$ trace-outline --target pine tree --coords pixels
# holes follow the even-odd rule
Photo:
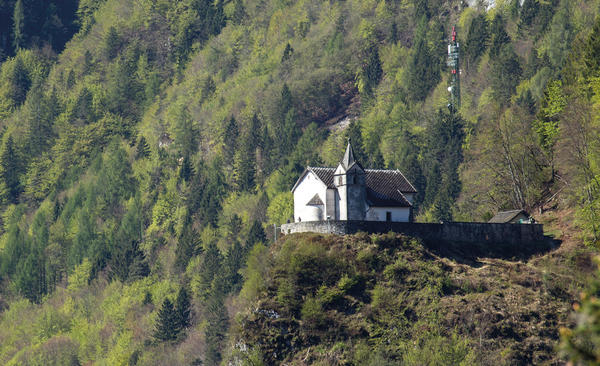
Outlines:
[[[176,339],[178,335],[178,316],[171,301],[167,297],[164,301],[160,310],[159,310],[157,322],[155,326],[154,338],[159,341],[165,342],[166,341],[172,341]]]
[[[232,21],[236,24],[241,24],[245,18],[247,14],[246,13],[242,0],[234,0],[234,9],[232,17]]]
[[[421,101],[425,99],[429,93],[430,89],[438,83],[440,79],[440,73],[439,66],[432,56],[426,39],[427,29],[427,23],[424,17],[422,18],[417,28],[416,34],[411,56],[409,57],[408,64],[407,81],[408,92],[413,101]]]
[[[223,266],[223,257],[216,245],[214,243],[210,243],[207,247],[202,259],[200,276],[199,277],[200,296],[205,299],[209,296],[211,285],[216,276],[222,272]]]
[[[379,83],[383,74],[378,48],[377,44],[371,44],[366,51],[367,56],[362,68],[358,76],[359,81],[358,86],[360,92],[367,96],[371,96],[374,90]]]
[[[240,241],[235,240],[233,244],[229,249],[225,258],[224,265],[226,272],[226,287],[229,291],[236,292],[240,290],[241,285],[242,281],[242,277],[239,273],[240,268],[241,268],[244,261],[244,251],[239,242]]]
[[[4,148],[0,154],[0,175],[1,183],[0,187],[3,199],[12,203],[16,203],[21,190],[20,178],[21,170],[21,161],[16,149],[12,136],[9,136],[6,141]]]
[[[54,136],[53,127],[54,118],[56,117],[56,105],[57,101],[55,93],[51,93],[47,99],[43,94],[42,87],[38,81],[30,90],[25,104],[23,109],[28,128],[27,131],[27,149],[30,156],[35,157],[39,156],[51,143]]]
[[[192,155],[197,151],[198,145],[197,141],[198,137],[198,133],[196,125],[193,120],[186,105],[179,104],[174,107],[173,120],[174,118],[175,139],[179,152],[181,156]]]
[[[191,324],[191,307],[190,298],[188,293],[184,286],[182,286],[179,291],[177,297],[175,305],[175,309],[177,320],[177,324],[176,329],[179,334],[183,333]]]
[[[281,61],[283,63],[290,59],[293,54],[294,50],[291,46],[289,42],[288,42],[285,48],[282,56]]]
[[[531,25],[537,14],[539,9],[538,1],[534,0],[524,0],[521,7],[519,28],[521,29]]]
[[[258,146],[259,134],[260,130],[253,130],[254,128],[259,129],[259,124],[253,122],[249,128],[241,135],[237,150],[234,157],[233,166],[233,177],[236,188],[240,191],[248,191],[254,188],[256,179],[256,150]],[[257,118],[253,117],[252,121],[257,121]]]
[[[490,52],[489,50],[490,59],[493,59],[499,55],[502,46],[510,42],[510,38],[508,34],[505,29],[505,21],[501,14],[497,14],[494,18],[491,24],[490,29],[490,33],[491,37],[490,42]]]
[[[211,294],[207,301],[206,312],[206,316],[207,324],[205,332],[205,336],[207,347],[205,359],[207,365],[212,366],[216,366],[220,364],[222,358],[221,351],[223,342],[227,333],[229,319],[226,308],[224,305],[225,293],[225,288],[222,277],[216,277],[213,282],[211,288]]]
[[[218,35],[226,24],[226,18],[224,12],[224,4],[223,0],[217,0],[214,4],[210,3],[210,9],[211,13],[208,19],[208,31],[210,35]]]
[[[120,46],[120,38],[118,33],[115,27],[111,26],[105,36],[104,41],[104,54],[107,59],[110,60],[114,59],[118,54]]]
[[[7,95],[12,101],[12,103],[15,107],[21,105],[26,99],[27,94],[32,84],[30,74],[21,57],[15,57],[12,69],[9,68],[7,75],[9,81]]]
[[[192,226],[191,217],[188,217],[185,221],[184,227],[178,241],[175,253],[176,257],[175,264],[178,269],[183,272],[186,268],[190,259],[195,255],[199,253],[200,249],[200,242],[198,238],[198,233],[194,230]]]
[[[254,220],[250,228],[247,239],[246,244],[246,251],[250,251],[255,244],[259,242],[266,243],[266,236],[263,228],[260,222],[256,220]]]
[[[141,137],[138,142],[136,149],[136,158],[139,159],[146,158],[150,156],[150,151],[149,146],[144,136],[141,136]]]
[[[201,94],[200,103],[202,103],[210,98],[214,93],[216,89],[216,85],[212,77],[208,76],[202,86],[201,90]]]
[[[13,18],[13,44],[15,49],[17,50],[25,47],[25,17],[23,4],[23,0],[17,0],[17,1],[14,7]]]
[[[511,97],[520,81],[522,70],[519,60],[511,44],[507,44],[502,46],[499,53],[495,59],[491,61],[492,67],[492,72],[490,76],[493,93],[501,105],[505,105],[509,103]]]
[[[46,283],[45,266],[43,254],[40,248],[32,248],[32,251],[23,259],[19,261],[15,278],[15,283],[21,294],[31,301],[35,303],[41,302],[42,298],[47,292]]]
[[[10,276],[15,273],[20,259],[26,254],[25,251],[27,243],[24,234],[19,227],[18,223],[13,222],[8,225],[6,241],[6,245],[0,253],[0,274],[3,276]]]
[[[193,174],[193,170],[189,155],[185,155],[182,161],[179,172],[179,176],[181,180],[185,181],[189,181]]]
[[[398,155],[400,158],[397,167],[416,188],[417,192],[413,202],[413,208],[418,210],[422,203],[425,195],[426,183],[419,160],[419,150],[416,141],[416,137],[406,130],[403,129],[397,143],[399,150]]]
[[[233,115],[232,115],[228,122],[226,126],[225,131],[223,138],[223,148],[225,161],[232,162],[236,152],[239,136],[239,130],[237,122]]]
[[[489,38],[488,23],[486,14],[480,13],[473,18],[468,31],[465,44],[465,53],[468,64],[476,62],[479,57],[484,53],[487,47],[487,43]]]
[[[425,198],[425,204],[432,207],[434,219],[441,221],[450,221],[452,217],[451,209],[461,190],[461,183],[458,174],[458,170],[463,158],[462,151],[462,145],[464,140],[463,121],[457,113],[452,111],[448,112],[440,109],[436,118],[430,126],[428,130],[427,152],[423,164],[423,168],[427,184]]]

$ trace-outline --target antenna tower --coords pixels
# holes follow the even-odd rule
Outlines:
[[[450,109],[457,110],[460,108],[460,65],[459,61],[460,51],[459,44],[456,39],[456,34],[455,25],[452,28],[452,36],[451,41],[448,45],[448,65],[451,69],[451,83],[448,89],[450,93],[450,102],[448,106]]]

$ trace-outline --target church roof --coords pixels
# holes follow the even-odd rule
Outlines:
[[[409,207],[410,205],[403,193],[416,193],[416,190],[400,171],[396,170],[365,169],[365,175],[367,194],[367,198],[371,206],[388,207]],[[321,167],[307,167],[305,171],[294,186],[292,190],[293,192],[307,172],[311,172],[330,189],[336,189],[334,182],[334,178],[335,168]]]

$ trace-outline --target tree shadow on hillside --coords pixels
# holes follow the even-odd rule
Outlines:
[[[424,241],[424,246],[434,254],[440,257],[444,257],[452,260],[458,263],[468,265],[474,267],[480,267],[484,264],[478,258],[493,258],[514,261],[526,261],[535,256],[547,253],[558,248],[562,241],[547,237],[546,241],[520,244],[511,244],[483,243],[479,244],[460,242],[436,241]]]

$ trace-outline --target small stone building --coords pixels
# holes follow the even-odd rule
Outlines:
[[[355,160],[354,152],[349,140],[343,159],[336,168],[316,167],[307,167],[294,186],[292,190],[294,197],[294,222],[306,221],[347,220],[406,222],[412,221],[412,204],[417,191],[399,170],[364,169],[359,162]]]
[[[487,222],[490,223],[525,223],[529,224],[534,222],[533,218],[524,210],[511,210],[507,211],[503,211],[499,212]]]

